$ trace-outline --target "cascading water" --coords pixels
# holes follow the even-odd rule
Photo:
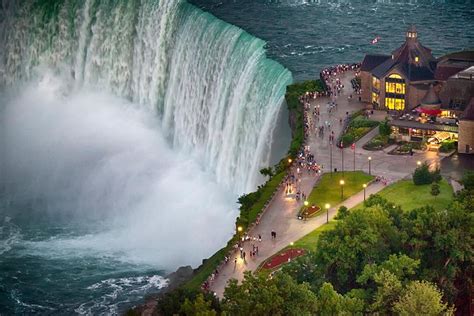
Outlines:
[[[83,313],[114,312],[164,284],[158,269],[170,270],[182,264],[197,264],[225,243],[232,232],[234,219],[237,214],[235,200],[238,195],[254,188],[259,182],[258,169],[268,165],[272,134],[287,84],[291,81],[291,74],[280,65],[265,57],[264,42],[182,1],[169,0],[115,1],[99,0],[5,1],[0,3],[0,229],[0,306],[5,306],[5,312],[29,313],[56,310]]]

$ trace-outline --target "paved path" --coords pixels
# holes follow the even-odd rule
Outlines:
[[[262,241],[248,241],[244,243],[244,250],[247,254],[245,263],[241,258],[238,251],[230,258],[229,263],[220,270],[219,274],[209,287],[221,298],[228,280],[232,278],[236,279],[240,282],[243,278],[243,272],[247,270],[254,271],[264,260],[315,229],[326,223],[326,213],[305,221],[297,220],[297,213],[302,204],[293,199],[287,198],[282,187],[268,207],[261,219],[259,225],[254,227],[248,234],[252,236],[262,235]],[[412,173],[418,160],[434,162],[439,162],[436,153],[418,154],[411,156],[396,156],[388,155],[384,152],[369,152],[357,147],[355,152],[349,148],[342,150],[329,143],[329,138],[327,132],[322,139],[315,133],[309,137],[307,142],[318,164],[324,166],[323,172],[329,172],[329,165],[342,171],[342,152],[344,156],[344,169],[350,171],[354,170],[354,156],[355,158],[355,169],[368,172],[368,157],[371,156],[371,174],[383,176],[391,182],[401,179]],[[329,120],[337,138],[341,132],[342,126],[339,122],[339,118],[345,117],[346,112],[354,112],[366,106],[354,99],[348,100],[347,96],[352,93],[350,80],[353,76],[353,72],[347,72],[341,79],[345,87],[343,93],[336,99],[338,111],[328,114],[326,104],[331,100],[327,98],[320,98],[312,101],[312,106],[320,104],[320,123]],[[344,205],[350,208],[363,201],[363,190],[329,210],[329,220],[334,217],[340,205]],[[308,196],[317,180],[317,176],[309,176],[304,172],[301,182],[301,190]],[[383,189],[384,185],[380,183],[374,183],[368,187],[366,192],[367,196]],[[252,258],[248,257],[253,244],[259,247],[259,256]],[[277,239],[271,240],[271,231],[276,231]],[[238,258],[236,266],[234,264],[234,258]]]

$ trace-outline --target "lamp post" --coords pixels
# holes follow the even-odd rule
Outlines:
[[[343,199],[343,189],[345,182],[342,178],[339,183],[340,183],[341,187],[341,202]]]
[[[308,207],[309,203],[306,199],[304,202],[305,209],[303,213],[304,219],[305,221],[308,213]]]
[[[332,166],[332,142],[329,143],[330,153],[330,170],[331,178],[333,173]]]
[[[326,203],[325,206],[327,213],[327,224],[329,220],[328,213],[330,208],[330,204],[328,203]]]
[[[420,162],[418,159],[417,164],[418,167],[421,166],[422,162],[421,164],[421,160]]]
[[[364,194],[364,202],[366,199],[366,192],[367,184],[363,184]]]
[[[342,176],[344,179],[344,148],[342,142],[341,143],[341,152],[342,168]]]
[[[372,157],[370,156],[368,157],[369,171],[369,175],[371,175],[371,163]]]

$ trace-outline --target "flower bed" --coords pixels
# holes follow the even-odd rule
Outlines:
[[[264,262],[261,267],[262,269],[273,270],[279,268],[281,265],[286,263],[296,258],[305,254],[305,250],[304,249],[296,248],[291,248],[283,251],[271,257]]]
[[[301,208],[298,215],[298,218],[303,219],[312,217],[319,213],[319,212],[321,209],[322,208],[316,205],[312,205],[310,206]]]
[[[383,135],[377,135],[368,142],[367,143],[363,145],[363,149],[373,151],[382,150],[395,142],[387,136]]]
[[[353,117],[347,128],[342,136],[340,141],[341,141],[344,148],[351,145],[357,141],[365,135],[371,130],[379,125],[379,122],[371,120],[366,119],[360,114]]]

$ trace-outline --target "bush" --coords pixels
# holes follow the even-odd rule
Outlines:
[[[439,151],[444,153],[449,152],[455,149],[456,147],[456,142],[452,141],[444,141],[440,146]]]
[[[386,118],[381,124],[380,122],[379,129],[380,135],[385,136],[389,136],[391,133],[391,128],[388,123],[388,118]]]
[[[431,184],[436,176],[437,171],[433,172],[429,172],[429,167],[427,163],[422,164],[422,165],[415,169],[413,176],[413,180],[415,185],[418,185]]]
[[[342,136],[341,140],[343,144],[343,146],[348,146],[354,143],[355,139],[354,135],[350,134],[346,134]]]
[[[468,171],[466,172],[465,172],[462,178],[462,184],[463,184],[465,189],[469,190],[474,189],[474,171]]]
[[[348,216],[349,215],[349,211],[347,207],[346,206],[342,206],[338,209],[337,216],[335,217],[337,220],[342,219]]]

